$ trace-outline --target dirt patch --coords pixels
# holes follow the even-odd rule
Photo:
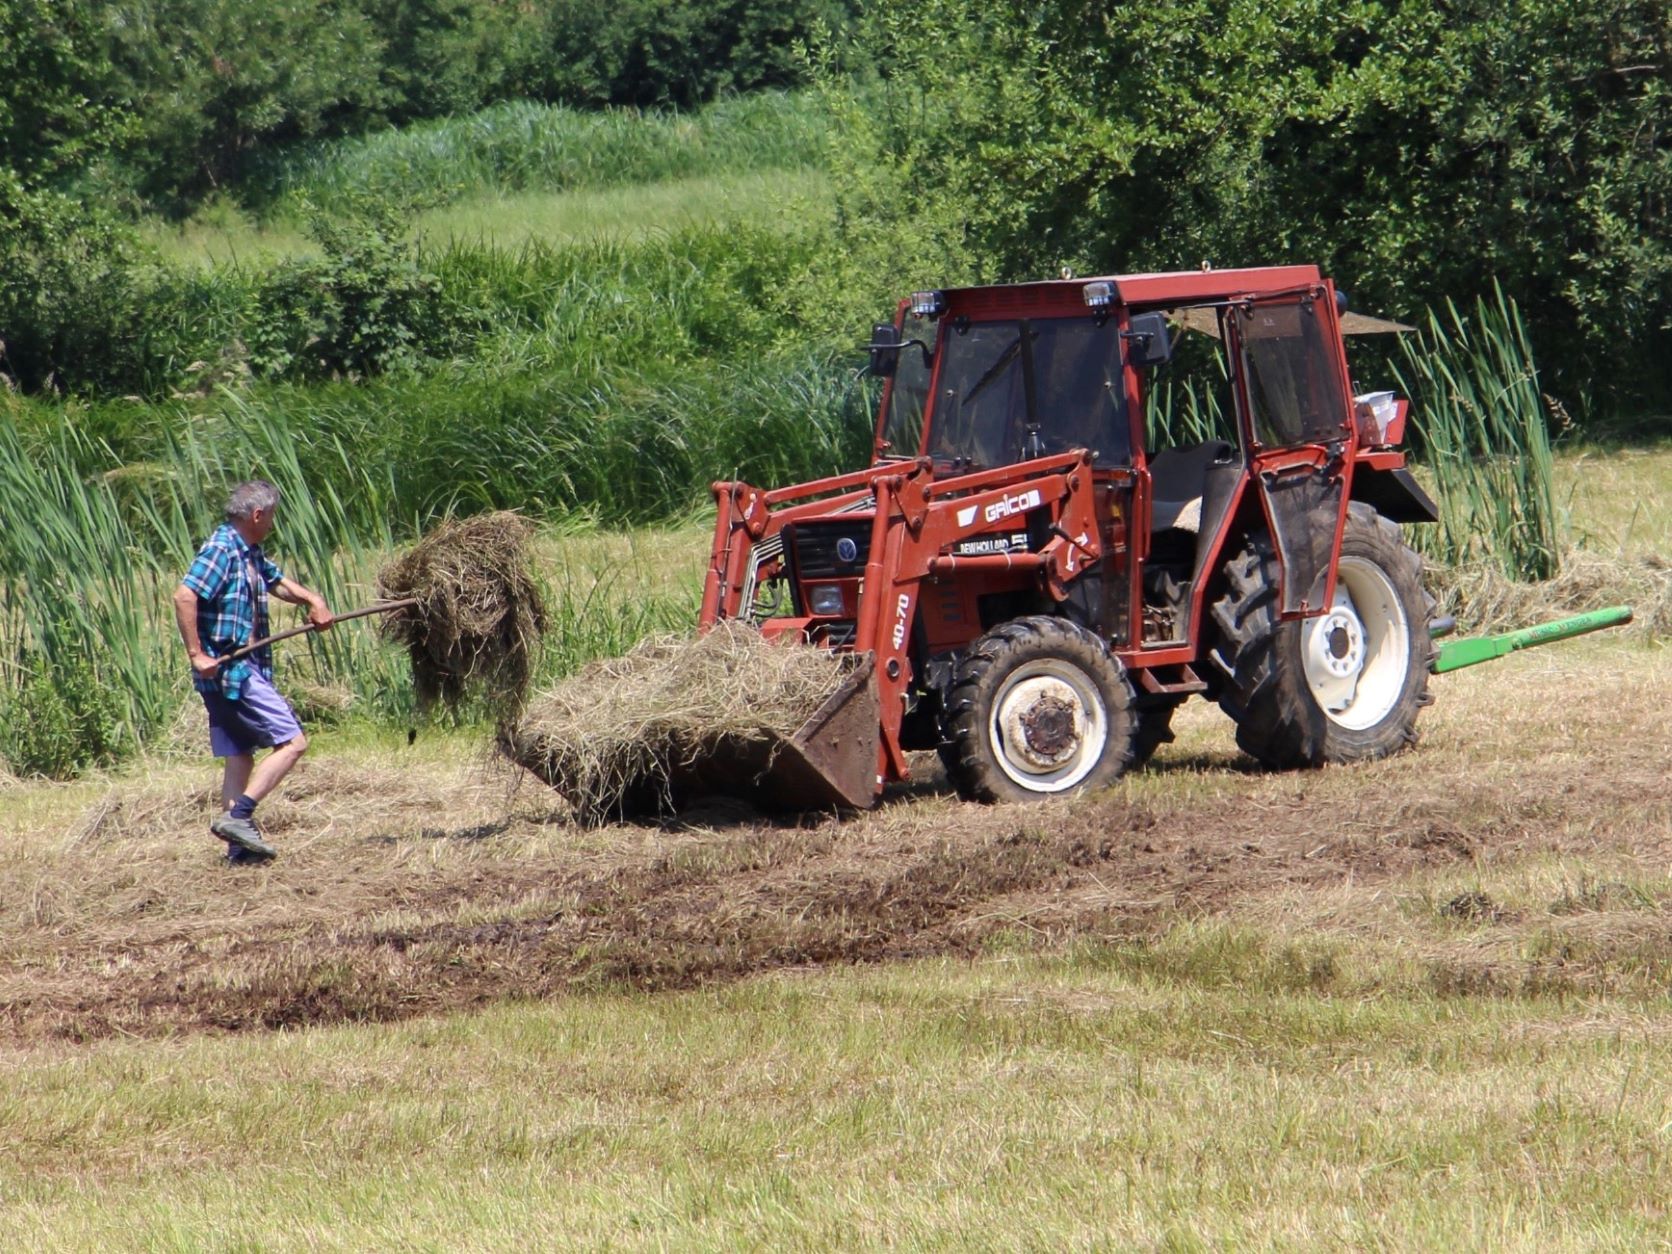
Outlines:
[[[616,984],[650,990],[682,988],[778,968],[876,962],[933,954],[974,954],[998,931],[1025,931],[1043,943],[1088,935],[1133,935],[1270,890],[1392,875],[1479,855],[1478,841],[1436,815],[1388,829],[1385,786],[1346,806],[1298,795],[1255,805],[1236,797],[1178,807],[1141,804],[1113,795],[1047,808],[988,808],[908,798],[873,815],[797,826],[764,824],[716,829],[615,827],[576,847],[572,830],[532,810],[510,811],[486,837],[473,825],[430,831],[390,820],[403,834],[398,855],[382,832],[365,829],[327,850],[300,846],[271,870],[240,874],[202,865],[201,854],[127,866],[121,884],[104,884],[96,910],[70,892],[11,919],[18,940],[0,971],[0,1035],[21,1041],[389,1020]],[[82,852],[201,809],[204,798],[191,791],[102,800],[69,845]],[[316,799],[377,792],[377,776],[330,769],[301,778],[272,828],[281,845],[292,844]],[[444,844],[451,856],[429,860],[411,851],[424,838]],[[406,822],[424,810],[423,798],[408,798]],[[493,844],[478,858],[460,845]],[[181,910],[195,894],[204,913]],[[1575,810],[1595,800],[1572,795]]]

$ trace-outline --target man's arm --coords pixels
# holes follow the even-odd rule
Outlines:
[[[197,625],[198,594],[182,583],[175,590],[173,597],[178,628],[194,671],[204,678],[212,678],[219,670],[220,660],[208,654],[202,647]]]
[[[334,615],[323,598],[315,592],[286,577],[270,586],[269,591],[279,599],[290,603],[309,607],[308,621],[319,629],[329,628],[334,620]]]

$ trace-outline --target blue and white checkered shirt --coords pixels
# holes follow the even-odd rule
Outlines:
[[[212,657],[224,656],[268,633],[268,589],[285,577],[279,567],[265,557],[260,547],[248,544],[232,525],[223,523],[200,549],[181,583],[198,596],[197,625],[201,645]],[[252,666],[270,680],[272,675],[271,647],[264,647],[248,657],[222,667],[216,678],[205,679],[194,671],[194,684],[199,692],[212,693],[217,691],[230,700],[238,699]]]

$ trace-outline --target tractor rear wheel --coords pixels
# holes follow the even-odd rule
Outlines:
[[[1403,541],[1397,527],[1363,503],[1351,503],[1344,533],[1333,604],[1324,615],[1302,621],[1279,622],[1277,559],[1268,538],[1257,537],[1224,567],[1228,590],[1211,608],[1220,639],[1212,657],[1227,676],[1218,701],[1236,723],[1238,746],[1264,764],[1281,769],[1379,759],[1415,743],[1417,712],[1429,702],[1427,684],[1433,652],[1428,628],[1435,604],[1421,584],[1421,559]]]
[[[1063,619],[1034,615],[1002,624],[979,639],[959,666],[946,705],[944,758],[953,784],[963,798],[985,802],[1024,801],[1070,793],[1107,783],[1118,777],[1130,762],[1136,725],[1133,691],[1120,664],[1096,635]]]

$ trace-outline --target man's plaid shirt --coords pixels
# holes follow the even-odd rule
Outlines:
[[[260,547],[248,544],[231,524],[221,524],[199,551],[181,583],[198,596],[197,624],[200,641],[205,651],[216,658],[232,652],[254,639],[268,634],[268,589],[283,578],[282,570],[265,556]],[[194,684],[199,692],[217,692],[236,701],[253,666],[265,677],[272,678],[272,649],[266,646],[248,657],[221,668],[217,678],[206,679],[194,672]]]

